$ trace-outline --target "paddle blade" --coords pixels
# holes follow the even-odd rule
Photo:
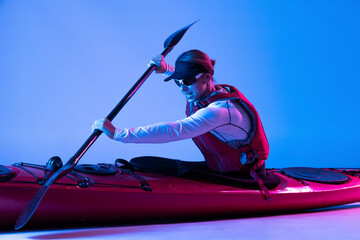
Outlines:
[[[175,46],[181,39],[188,29],[194,24],[200,20],[197,20],[191,24],[177,31],[171,35],[165,40],[164,44],[164,48],[171,48]]]
[[[40,202],[44,195],[50,185],[48,184],[44,185],[41,188],[35,195],[31,200],[26,206],[24,210],[17,220],[15,225],[14,229],[17,230],[23,227],[28,221],[31,217],[35,211]]]
[[[34,196],[29,203],[28,203],[16,222],[14,229],[17,230],[23,227],[28,221],[31,218],[49,187],[51,186],[51,184],[72,170],[72,169],[66,165],[52,175],[50,179],[48,179],[45,183]]]

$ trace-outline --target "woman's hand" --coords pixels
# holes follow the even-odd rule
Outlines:
[[[95,121],[92,127],[92,131],[93,131],[97,129],[105,133],[109,138],[113,139],[115,131],[115,127],[112,124],[108,119],[101,119],[96,121]]]
[[[160,55],[156,54],[158,55],[154,55],[150,61],[151,62],[147,65],[151,66],[149,65],[154,64],[156,65],[156,70],[155,68],[156,73],[164,73],[166,70],[166,63],[164,59],[164,56]]]

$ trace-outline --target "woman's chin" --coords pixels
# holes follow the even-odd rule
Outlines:
[[[189,97],[185,98],[187,99],[187,102],[192,103],[196,101],[197,99],[196,98],[192,96],[193,97]]]
[[[195,98],[194,94],[188,94],[190,95],[184,94],[187,101],[187,102],[191,103],[195,101],[196,100],[196,96]]]

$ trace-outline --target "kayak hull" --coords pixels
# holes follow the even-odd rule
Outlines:
[[[100,224],[113,224],[134,221],[169,219],[185,219],[208,217],[245,216],[263,214],[273,214],[334,206],[360,201],[360,178],[349,175],[349,181],[343,184],[328,184],[297,180],[281,174],[275,170],[270,170],[280,178],[280,184],[270,191],[272,199],[271,203],[265,199],[259,190],[239,188],[213,183],[143,172],[137,174],[150,184],[152,191],[145,191],[139,187],[139,180],[126,172],[117,169],[115,176],[100,176],[88,174],[80,174],[90,179],[96,184],[83,188],[77,185],[73,179],[64,177],[50,188],[32,217],[28,223],[27,227],[44,226],[58,226]],[[13,228],[17,218],[21,213],[28,202],[40,188],[40,184],[33,182],[35,177],[25,171],[14,166],[8,167],[16,175],[10,181],[0,182],[0,209],[1,213],[0,226],[6,229]],[[33,173],[40,178],[44,175],[43,171],[38,169],[32,169]]]

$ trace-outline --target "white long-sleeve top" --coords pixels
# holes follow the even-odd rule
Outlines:
[[[244,140],[246,139],[251,128],[251,119],[245,110],[237,103],[233,100],[220,100],[210,104],[206,107],[199,110],[193,114],[186,118],[172,122],[164,122],[142,127],[115,129],[115,133],[113,139],[125,143],[164,143],[196,137],[210,131],[223,142],[230,142],[234,140]],[[212,95],[228,91],[217,86],[217,91],[212,94]]]

